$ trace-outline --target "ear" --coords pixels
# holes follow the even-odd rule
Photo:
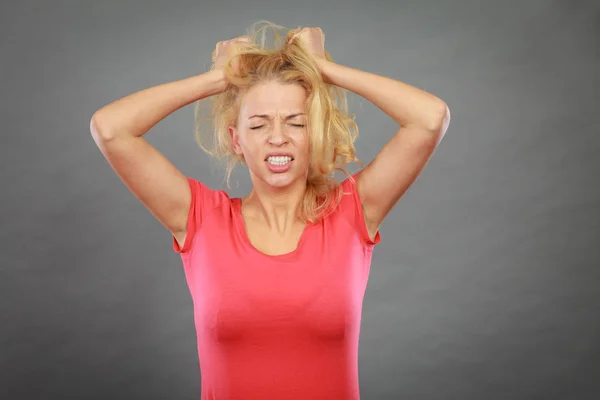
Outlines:
[[[232,148],[237,155],[243,155],[243,153],[241,147],[239,143],[239,137],[237,133],[237,127],[233,126],[234,125],[229,125],[228,129],[231,140],[232,146]]]

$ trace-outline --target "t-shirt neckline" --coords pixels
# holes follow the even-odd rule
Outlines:
[[[286,253],[273,255],[267,254],[256,248],[251,242],[247,233],[244,219],[241,211],[242,202],[242,198],[234,198],[232,199],[234,215],[234,222],[243,240],[245,245],[251,249],[255,253],[262,257],[275,260],[282,260],[291,259],[297,256],[297,255],[302,249],[303,244],[305,241],[308,232],[314,224],[307,222],[299,239],[295,249]]]

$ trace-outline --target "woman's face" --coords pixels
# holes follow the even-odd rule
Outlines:
[[[309,139],[307,129],[306,100],[307,96],[304,88],[296,84],[283,84],[273,81],[258,84],[247,91],[243,96],[238,118],[237,125],[229,128],[234,149],[237,154],[243,156],[253,179],[258,179],[273,187],[283,188],[301,180],[306,181],[309,163]]]

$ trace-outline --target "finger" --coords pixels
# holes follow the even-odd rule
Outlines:
[[[303,29],[304,28],[299,27],[298,28],[290,30],[291,34],[289,41],[288,39],[288,44],[292,42],[294,38],[296,38],[298,35]]]

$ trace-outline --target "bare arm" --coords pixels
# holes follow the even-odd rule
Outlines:
[[[293,34],[289,42],[299,38],[306,49],[313,55],[324,81],[353,92],[365,98],[378,107],[400,125],[400,129],[382,149],[372,162],[359,174],[357,188],[364,211],[365,221],[372,239],[381,223],[396,203],[417,178],[446,132],[450,119],[450,112],[444,101],[430,93],[397,80],[341,65],[328,60],[325,52],[323,31],[317,27],[305,27]]]
[[[113,102],[96,111],[90,122],[90,128],[93,139],[108,162],[126,186],[175,237],[182,246],[184,242],[188,215],[191,199],[191,194],[186,177],[164,156],[142,137],[146,132],[171,113],[195,101],[220,93],[227,87],[221,69],[215,69],[200,75],[152,87],[129,95]]]
[[[397,122],[401,127],[370,164],[359,175],[357,186],[360,195],[369,232],[373,236],[388,213],[416,179],[423,169],[446,132],[450,119],[450,112],[444,101],[425,91],[393,79],[333,63],[325,60],[318,60],[323,77],[328,82],[354,92],[369,100]]]

